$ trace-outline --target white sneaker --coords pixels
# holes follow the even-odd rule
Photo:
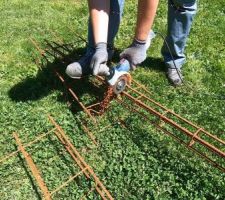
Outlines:
[[[90,64],[92,57],[94,53],[94,50],[88,50],[85,55],[80,58],[77,62],[74,62],[68,65],[66,69],[66,73],[69,77],[74,78],[81,78],[82,76],[91,74]]]
[[[167,75],[168,78],[174,86],[178,86],[182,84],[183,82],[183,77],[181,73],[181,70],[180,69],[172,68],[168,68]]]

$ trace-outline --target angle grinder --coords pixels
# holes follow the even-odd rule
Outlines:
[[[126,87],[126,86],[131,84],[131,76],[128,72],[132,69],[131,68],[129,61],[125,59],[122,59],[119,63],[119,64],[111,68],[110,68],[105,64],[100,65],[99,74],[101,76],[105,76],[109,85],[113,88],[113,92],[116,94],[120,94]],[[151,40],[155,37],[155,33],[151,30],[148,36],[147,41],[145,45],[146,47],[146,52],[150,46],[151,42]]]
[[[112,88],[114,93],[116,94],[120,94],[126,87],[126,86],[131,84],[131,75],[129,74],[130,68],[130,64],[128,60],[124,59],[122,59],[119,63],[119,64],[111,68],[104,64],[101,65],[101,69],[100,71],[104,72],[107,82]]]

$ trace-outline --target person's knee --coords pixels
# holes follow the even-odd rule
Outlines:
[[[169,0],[169,1],[174,8],[179,11],[183,12],[187,11],[188,13],[188,11],[195,12],[197,11],[197,0]]]

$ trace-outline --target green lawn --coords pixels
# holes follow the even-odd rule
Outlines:
[[[88,17],[86,1],[73,0],[61,1],[28,0],[20,1],[16,0],[6,1],[1,0],[0,5],[0,137],[0,158],[16,149],[12,133],[16,130],[24,144],[30,141],[41,132],[45,132],[51,127],[47,119],[47,114],[51,113],[57,121],[63,128],[89,164],[90,164],[115,198],[123,200],[138,199],[225,199],[225,175],[205,162],[197,156],[187,150],[136,116],[129,113],[114,101],[114,107],[99,122],[99,128],[93,131],[100,145],[96,148],[80,127],[79,120],[85,116],[82,112],[73,112],[69,109],[62,95],[63,87],[56,79],[49,68],[62,66],[62,72],[66,67],[54,60],[52,66],[47,66],[43,71],[39,70],[33,59],[38,57],[38,53],[30,42],[29,37],[35,38],[40,44],[45,45],[45,40],[54,41],[52,31],[56,32],[63,39],[66,44],[71,43],[74,48],[74,52],[84,53],[84,42],[79,42],[73,31],[86,38],[87,29],[86,24]],[[163,68],[160,52],[162,40],[159,36],[155,39],[149,52],[149,58],[132,75],[152,92],[155,99],[184,117],[203,127],[207,130],[225,139],[225,4],[224,0],[211,1],[203,0],[199,2],[199,10],[195,20],[186,51],[187,55],[187,62],[184,67],[184,72],[186,84],[178,88],[174,88],[168,84]],[[54,137],[49,137],[34,148],[28,148],[39,167],[50,190],[54,189],[64,180],[77,171],[69,157],[62,158],[58,152],[63,152]],[[1,199],[40,199],[40,192],[37,188],[22,157],[17,156],[0,165],[0,191]],[[116,40],[117,51],[122,51],[131,41],[135,20],[135,12],[137,1],[127,0],[122,24]],[[78,199],[91,186],[81,177],[55,195],[55,199]],[[166,9],[167,1],[161,1],[154,27],[154,29],[166,33]],[[89,93],[94,96],[91,88],[83,83],[80,97],[85,103],[91,100]],[[115,122],[117,116],[122,116],[130,127],[129,129],[122,128]],[[100,128],[112,123],[112,128],[99,132]],[[89,199],[98,199],[94,194],[89,196]]]

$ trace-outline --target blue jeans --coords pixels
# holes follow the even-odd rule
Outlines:
[[[170,68],[174,68],[174,64],[172,58],[173,57],[176,65],[179,69],[181,68],[185,61],[185,57],[184,52],[187,39],[188,36],[190,31],[194,16],[195,16],[197,9],[197,5],[196,0],[168,0],[168,20],[167,35],[166,40],[171,50],[172,54],[172,56],[171,57],[165,42],[161,50],[166,66]]]
[[[197,5],[196,0],[168,0],[168,22],[167,35],[166,40],[172,52],[172,57],[170,54],[167,48],[165,42],[162,48],[162,53],[165,63],[167,67],[174,68],[174,66],[172,58],[173,57],[178,68],[181,68],[185,61],[185,57],[184,52],[187,39],[191,28],[192,22],[197,10]],[[124,5],[124,0],[111,0],[110,3],[109,27],[108,36],[108,44],[113,46],[114,40],[119,28],[120,23],[122,16]],[[89,19],[88,37],[88,41],[89,47],[93,47],[94,45],[93,33],[91,25]]]

